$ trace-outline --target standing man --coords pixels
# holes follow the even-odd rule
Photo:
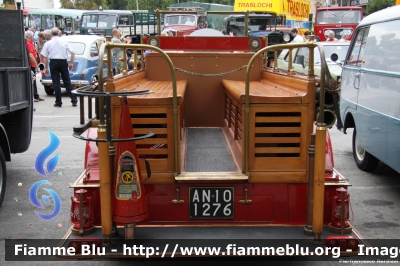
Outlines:
[[[302,42],[304,41],[302,37],[298,34],[298,30],[296,28],[292,28],[294,29],[291,29],[290,34],[294,39],[290,42],[293,43],[297,43]]]
[[[25,32],[25,37],[28,51],[29,55],[29,60],[31,71],[36,74],[38,68],[37,59],[36,61],[37,56],[36,51],[34,44],[34,41],[33,32],[29,30],[28,30],[26,31]],[[33,80],[34,96],[34,102],[44,101],[44,99],[39,96],[37,89],[36,79]]]
[[[123,64],[121,60],[119,59],[123,57],[123,52],[122,48],[113,48],[112,51],[113,59],[115,63],[115,75],[123,73],[122,72],[122,68]],[[114,43],[122,43],[121,40],[121,33],[118,28],[117,30],[116,28],[112,30],[112,34],[113,36],[111,40]]]
[[[70,80],[69,74],[69,70],[72,70],[75,54],[69,43],[62,38],[59,37],[59,28],[52,28],[51,32],[52,36],[51,40],[47,41],[43,47],[41,54],[44,58],[45,71],[44,72],[47,76],[49,72],[48,67],[48,59],[50,59],[50,70],[53,86],[54,92],[55,90],[56,99],[54,107],[61,107],[62,103],[60,81],[60,74],[68,94],[71,99],[72,106],[77,106],[77,97],[72,93],[73,87]],[[68,53],[70,53],[71,57],[69,65],[67,61],[68,57]]]

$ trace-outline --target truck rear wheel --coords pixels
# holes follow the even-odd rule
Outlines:
[[[356,164],[360,170],[367,171],[373,171],[377,166],[379,162],[379,160],[375,157],[362,148],[359,143],[357,136],[357,132],[355,127],[353,133],[352,149],[353,147],[353,156],[355,160]]]
[[[53,95],[54,94],[54,90],[53,87],[44,86],[44,89],[47,95]]]
[[[4,197],[6,185],[6,169],[5,158],[1,148],[0,149],[0,207],[1,207]]]

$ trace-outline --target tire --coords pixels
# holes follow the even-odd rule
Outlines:
[[[44,86],[44,89],[47,95],[53,95],[54,94],[54,90],[53,87]]]
[[[6,169],[5,158],[1,148],[0,149],[0,208],[1,206],[4,198],[6,186]]]
[[[376,168],[379,162],[379,160],[375,157],[363,149],[358,143],[357,133],[356,128],[354,128],[352,142],[353,156],[356,164],[360,170],[367,171],[367,172],[372,171]]]

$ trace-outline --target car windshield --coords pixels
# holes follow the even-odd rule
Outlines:
[[[344,61],[346,57],[347,52],[349,48],[349,43],[344,44],[336,45],[323,45],[323,48],[325,55],[326,62],[329,64],[337,64],[331,61],[330,57],[334,53],[338,55],[338,60],[335,62],[339,63]],[[301,48],[299,49],[293,49],[293,63],[297,63],[301,61],[298,57],[300,56],[304,56],[304,65],[308,66],[308,60],[309,48]],[[320,53],[318,48],[314,48],[314,65],[321,65],[321,60]],[[287,62],[289,54],[287,48],[279,54],[278,60],[283,60]]]
[[[80,42],[69,42],[69,43],[71,46],[76,55],[83,55],[85,50],[85,44]]]
[[[330,58],[333,53],[334,55],[334,53],[338,55],[338,59],[337,62],[341,62],[345,60],[346,55],[349,48],[349,45],[324,45],[323,48],[325,55],[325,56],[327,63],[333,63]],[[320,54],[319,49],[315,48],[314,51],[314,56],[315,64],[319,64],[320,62]]]

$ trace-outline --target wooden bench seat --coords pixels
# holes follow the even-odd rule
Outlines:
[[[250,104],[257,103],[301,103],[303,97],[307,94],[305,90],[283,85],[279,83],[269,80],[263,79],[260,81],[250,81]],[[223,85],[229,94],[238,102],[242,104],[245,103],[245,81],[223,80]]]
[[[153,92],[149,94],[138,95],[134,96],[129,96],[128,99],[130,105],[141,106],[146,105],[172,105],[173,101],[172,81],[154,81],[146,79],[137,80],[132,82],[120,90],[125,89],[129,92],[134,91],[148,90],[148,89]],[[184,96],[187,84],[187,80],[177,81],[177,104],[180,105],[183,101]]]

